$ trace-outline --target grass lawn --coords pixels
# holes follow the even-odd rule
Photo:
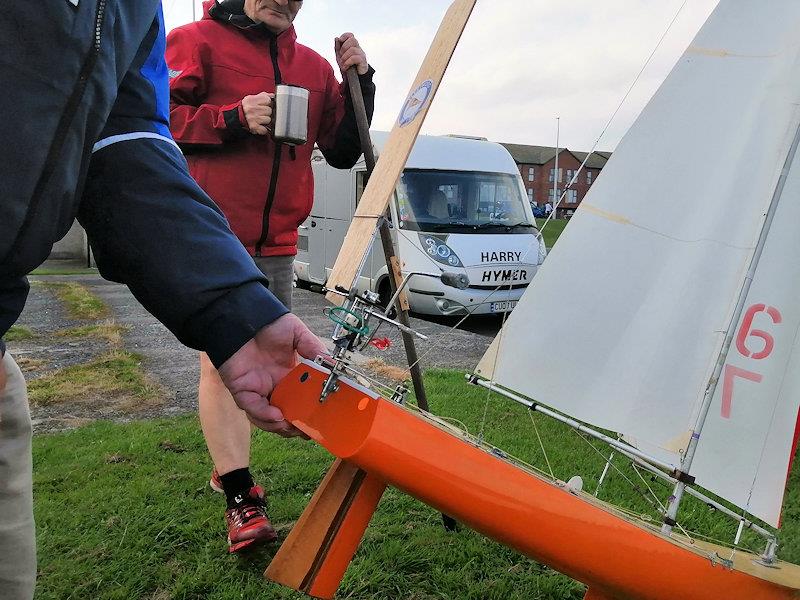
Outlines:
[[[113,350],[87,363],[74,365],[48,373],[28,383],[29,400],[31,405],[47,405],[55,403],[85,400],[94,397],[101,396],[106,400],[113,397],[126,397],[128,403],[139,404],[159,400],[160,389],[148,379],[141,369],[141,359],[139,355],[122,350]]]
[[[542,232],[547,249],[551,249],[569,222],[569,219],[552,219],[547,225]],[[546,219],[536,218],[537,227],[541,229],[545,222]]]
[[[36,335],[33,330],[28,327],[18,325],[14,325],[3,335],[3,341],[10,342],[34,339]]]
[[[222,512],[224,500],[207,486],[210,464],[196,418],[187,417],[122,425],[100,423],[64,433],[37,436],[34,441],[34,485],[40,564],[38,599],[274,599],[302,597],[263,580],[261,575],[275,548],[265,548],[244,556],[227,556]],[[339,598],[387,600],[408,599],[500,600],[581,599],[584,587],[464,528],[453,534],[443,530],[438,513],[397,491],[387,492],[340,591]],[[464,384],[462,373],[433,370],[426,375],[433,411],[461,421],[473,434],[478,432],[486,408],[485,439],[536,465],[545,464],[529,412],[495,396],[487,401],[487,391]],[[283,539],[301,512],[332,460],[325,451],[308,442],[279,439],[259,432],[253,437],[253,473],[270,492],[270,514]],[[594,491],[604,461],[582,438],[553,422],[534,417],[555,474],[563,480],[577,473],[584,475],[585,489]],[[791,477],[780,556],[796,563],[800,558],[800,488],[796,471]],[[600,492],[601,498],[623,501],[643,513],[652,511],[621,475],[640,482],[629,466],[619,461]],[[735,526],[690,501],[681,515],[689,526],[702,527],[715,537],[732,541]],[[670,492],[664,485],[646,481],[663,499]]]

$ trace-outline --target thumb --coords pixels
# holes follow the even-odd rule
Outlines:
[[[328,354],[327,349],[321,339],[309,330],[302,322],[298,322],[295,332],[296,348],[297,353],[302,357],[310,360],[314,360],[319,356]]]

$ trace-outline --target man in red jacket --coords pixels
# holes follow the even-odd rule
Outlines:
[[[313,178],[309,161],[315,142],[331,165],[340,168],[352,168],[361,154],[356,120],[346,84],[339,84],[329,63],[314,51],[297,43],[293,22],[302,5],[302,0],[206,0],[203,19],[173,30],[169,35],[166,56],[170,71],[171,107],[171,132],[186,154],[191,174],[222,210],[236,234],[270,281],[270,289],[290,308],[298,226],[308,217],[313,203]],[[215,490],[225,492],[227,503],[226,515],[231,553],[260,541],[275,540],[276,534],[264,511],[264,491],[254,483],[249,470],[250,425],[244,413],[237,408],[206,355],[201,355],[199,398],[201,424],[215,469],[210,483]],[[272,99],[277,85],[283,82],[309,90],[308,143],[294,147],[275,142],[271,135]],[[370,118],[374,104],[373,71],[353,34],[345,33],[335,40],[338,65],[342,72],[355,65]]]

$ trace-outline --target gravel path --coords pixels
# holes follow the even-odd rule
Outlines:
[[[122,413],[110,407],[79,405],[57,405],[31,408],[37,431],[61,429],[81,424],[96,417],[123,420],[168,416],[196,412],[196,390],[198,373],[197,352],[183,346],[154,318],[141,307],[125,286],[106,281],[94,274],[86,275],[56,275],[32,277],[32,288],[26,308],[18,323],[32,329],[37,334],[35,339],[9,343],[9,351],[23,363],[28,363],[27,378],[35,378],[50,370],[87,361],[109,349],[108,344],[101,340],[82,339],[76,342],[54,336],[53,332],[80,324],[68,317],[60,301],[43,282],[76,282],[85,286],[109,306],[115,322],[128,328],[123,335],[123,347],[144,357],[143,370],[164,388],[163,402],[156,406],[148,406],[135,411]],[[455,320],[434,322],[412,317],[412,328],[429,337],[428,341],[417,341],[422,368],[445,367],[469,370],[476,364],[498,330],[500,322],[497,317],[479,318],[468,319],[464,327],[452,331]],[[316,333],[325,339],[331,334],[331,324],[322,311],[328,304],[322,294],[302,289],[294,289],[294,311]],[[365,353],[364,362],[377,359],[388,365],[406,367],[405,355],[399,332],[383,325],[378,336],[391,339],[391,347],[384,351],[370,347]]]

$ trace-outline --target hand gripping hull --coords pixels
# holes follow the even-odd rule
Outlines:
[[[591,497],[575,494],[534,473],[525,470],[473,444],[461,436],[354,383],[340,379],[338,390],[321,403],[318,398],[328,372],[316,364],[303,363],[288,375],[275,390],[271,399],[292,423],[332,453],[482,533],[589,586],[592,596],[612,600],[642,599],[653,600],[757,600],[800,599],[800,567],[786,563],[777,563],[777,568],[767,568],[752,562],[758,557],[738,551],[732,567],[712,558],[717,550],[725,557],[724,550],[710,545],[692,545],[666,537]]]

